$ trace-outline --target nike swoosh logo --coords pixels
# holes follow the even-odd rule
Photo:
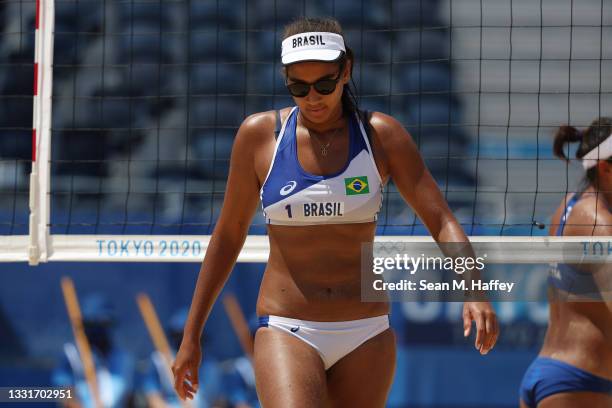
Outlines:
[[[294,333],[298,331],[300,327],[298,326],[299,327],[294,327],[290,328],[290,331]]]

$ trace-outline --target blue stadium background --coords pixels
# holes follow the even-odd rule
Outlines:
[[[51,232],[59,234],[209,234],[214,226],[227,174],[228,159],[235,130],[246,114],[290,105],[278,64],[282,25],[299,15],[333,15],[340,21],[358,58],[354,73],[361,107],[393,114],[410,130],[436,179],[470,234],[541,234],[527,222],[508,226],[486,225],[472,193],[480,176],[467,156],[481,151],[472,128],[453,125],[462,122],[465,101],[454,92],[456,76],[451,46],[452,34],[438,0],[331,1],[309,0],[298,3],[268,0],[232,1],[57,1],[55,34]],[[32,268],[22,264],[2,264],[0,272],[0,385],[46,385],[62,343],[72,338],[58,282],[62,275],[72,276],[80,295],[98,291],[110,295],[122,315],[117,340],[142,360],[152,349],[133,297],[141,291],[151,294],[163,320],[190,300],[199,264],[55,263]],[[519,379],[540,345],[547,317],[545,304],[509,303],[496,305],[502,322],[502,337],[494,352],[482,358],[462,336],[459,304],[393,304],[392,323],[398,334],[399,350],[397,372],[389,407],[516,407]],[[34,36],[34,1],[1,2],[0,19],[3,23],[0,80],[0,234],[27,234],[27,200],[31,137]],[[390,185],[379,227],[379,234],[426,234]],[[225,290],[237,294],[244,311],[252,314],[263,264],[238,264]],[[211,338],[207,351],[221,359],[235,357],[241,352],[222,309],[217,305],[206,329]],[[550,157],[549,141],[531,141],[510,146],[507,139],[494,138],[486,143],[489,152],[506,158],[510,149],[521,158]],[[260,212],[254,221],[253,234],[265,233]],[[552,207],[538,206],[546,218]]]

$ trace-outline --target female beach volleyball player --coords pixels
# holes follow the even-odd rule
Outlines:
[[[208,315],[232,268],[246,237],[251,220],[260,198],[268,227],[270,255],[261,285],[256,310],[261,322],[255,337],[254,364],[258,394],[263,407],[383,407],[395,369],[395,337],[389,326],[389,302],[362,302],[360,282],[361,244],[374,240],[377,214],[381,205],[383,185],[392,177],[400,193],[422,219],[437,242],[467,242],[467,238],[449,209],[435,182],[426,168],[411,137],[394,118],[376,111],[364,125],[348,85],[353,64],[353,52],[345,46],[340,25],[333,19],[303,19],[287,25],[282,44],[282,58],[287,86],[296,107],[250,115],[242,124],[234,141],[224,204],[201,268],[181,346],[174,363],[175,387],[181,397],[191,398],[198,386],[197,369],[201,356],[199,337]],[[476,348],[484,355],[492,348],[497,338],[498,328],[495,314],[489,302],[465,302],[464,325],[467,336],[473,319],[477,326]]]
[[[597,269],[560,264],[551,270],[549,278],[550,317],[544,344],[537,359],[531,364],[524,376],[520,391],[521,407],[560,408],[569,407],[612,408],[612,300],[600,296],[609,282],[611,270],[610,264],[600,265]],[[581,142],[575,156],[581,160],[587,176],[579,192],[567,196],[554,213],[549,235],[558,236],[612,236],[612,118],[598,118],[583,132],[571,126],[562,126],[557,132],[554,143],[554,152],[558,157],[567,160],[562,148],[566,143]]]

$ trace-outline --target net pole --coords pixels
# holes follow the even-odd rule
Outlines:
[[[32,155],[32,169],[30,177],[29,208],[29,240],[27,252],[29,265],[36,265],[41,261],[45,262],[49,255],[49,249],[47,244],[49,232],[48,227],[50,220],[50,172],[51,150],[52,93],[53,61],[55,7],[54,0],[36,0],[35,36],[34,75],[33,108]]]

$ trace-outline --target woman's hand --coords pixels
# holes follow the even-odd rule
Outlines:
[[[472,324],[472,320],[475,320],[477,332],[475,343],[475,347],[483,355],[487,354],[494,346],[499,336],[499,327],[495,311],[489,301],[479,302],[472,302],[464,302],[463,313],[464,337],[468,337],[470,333]]]
[[[187,341],[183,339],[173,365],[172,370],[174,377],[174,388],[181,400],[189,399],[193,399],[198,389],[199,379],[198,380],[199,369],[202,358],[201,344],[197,341]]]

